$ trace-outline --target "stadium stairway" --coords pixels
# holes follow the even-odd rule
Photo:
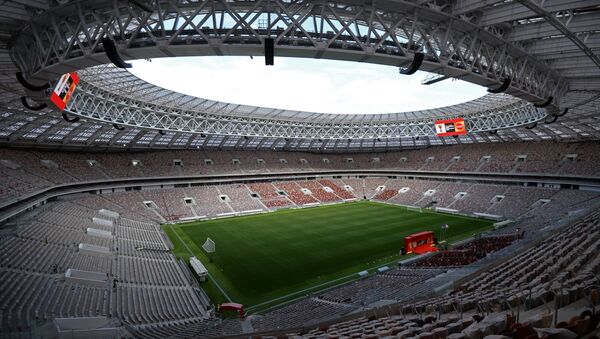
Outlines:
[[[445,207],[448,208],[452,209],[455,204],[460,200],[458,199],[453,198],[452,202]],[[468,192],[473,186],[473,184],[472,184],[468,186],[466,190],[463,191]],[[466,196],[462,198],[469,198]],[[468,196],[468,193],[467,194]]]
[[[501,201],[494,201],[490,203],[490,206],[482,213],[487,213],[494,208],[499,204],[503,202]],[[504,195],[506,199],[506,192],[511,188],[507,186],[508,187],[504,187],[501,193],[495,195]]]
[[[107,173],[102,166],[92,166],[93,170],[99,173],[100,176],[104,178],[109,179],[110,177]]]
[[[521,166],[523,166],[525,162],[521,162],[517,160],[515,160],[513,165],[510,170],[509,173],[517,173],[517,172]]]
[[[155,209],[154,208],[150,209],[148,209],[158,217],[160,221],[164,223],[168,221]]]
[[[223,201],[226,206],[227,206],[229,210],[228,212],[233,213],[236,211],[234,209],[229,202],[225,200],[226,201]],[[215,185],[216,190],[219,196],[223,194],[217,185],[216,187]]]

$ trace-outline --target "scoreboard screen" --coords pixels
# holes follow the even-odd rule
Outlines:
[[[50,99],[60,110],[64,110],[72,95],[79,81],[79,78],[76,72],[70,72],[72,73],[63,74],[56,85],[50,97]]]
[[[435,128],[437,136],[449,136],[462,135],[467,133],[466,126],[465,122],[463,118],[456,118],[458,119],[443,120],[439,120],[435,122]]]

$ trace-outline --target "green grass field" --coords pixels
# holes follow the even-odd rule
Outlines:
[[[180,257],[189,258],[191,252],[203,262],[214,280],[202,285],[215,304],[228,300],[217,286],[215,281],[230,299],[248,306],[268,306],[270,301],[274,302],[307,294],[310,288],[318,285],[320,289],[327,285],[355,279],[357,272],[366,269],[374,269],[386,263],[394,263],[401,258],[398,253],[403,246],[403,238],[410,234],[427,230],[438,232],[441,224],[447,223],[450,227],[447,232],[447,241],[451,243],[490,229],[493,222],[485,220],[437,213],[426,211],[422,213],[408,210],[403,207],[371,202],[356,202],[314,208],[282,210],[270,213],[162,226],[175,245],[174,254]],[[216,242],[216,250],[211,264],[201,246],[208,236]]]

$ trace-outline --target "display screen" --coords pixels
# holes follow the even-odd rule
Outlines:
[[[50,97],[50,99],[60,110],[64,110],[72,95],[79,81],[79,78],[76,72],[73,72],[62,75],[55,87]]]
[[[449,136],[462,135],[467,133],[466,124],[463,118],[456,118],[458,119],[444,120],[439,120],[435,122],[435,128],[437,136]]]

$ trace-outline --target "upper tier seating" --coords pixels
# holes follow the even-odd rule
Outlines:
[[[343,155],[322,155],[293,152],[247,151],[214,151],[196,152],[187,150],[113,153],[14,150],[6,148],[0,150],[0,173],[7,183],[0,189],[0,201],[18,198],[26,192],[34,192],[59,184],[87,181],[103,181],[109,179],[218,174],[231,174],[325,170],[332,169],[390,169],[467,172],[541,173],[596,176],[600,175],[600,145],[594,142],[574,143],[541,142],[537,143],[515,143],[458,145],[397,152]],[[374,196],[369,192],[360,192],[365,195]]]

